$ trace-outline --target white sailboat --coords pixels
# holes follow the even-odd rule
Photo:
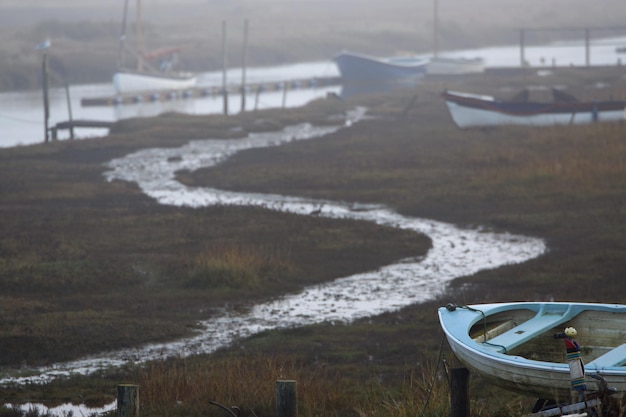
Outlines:
[[[170,48],[156,51],[149,54],[144,53],[142,43],[141,10],[141,1],[137,0],[136,8],[137,16],[137,47],[135,52],[126,44],[126,26],[128,7],[128,0],[125,0],[123,21],[120,39],[120,46],[117,70],[113,76],[113,84],[117,93],[122,94],[144,91],[173,90],[178,90],[190,88],[196,86],[197,76],[191,73],[173,72],[173,68],[177,62],[179,48]],[[127,51],[136,57],[136,68],[130,68],[126,66],[125,59]],[[162,60],[157,70],[149,61],[158,58]]]

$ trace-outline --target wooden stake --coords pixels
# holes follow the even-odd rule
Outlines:
[[[227,60],[226,37],[226,21],[222,21],[222,47],[223,79],[223,84],[222,88],[223,92],[223,98],[224,114],[228,116],[228,103],[227,80]]]
[[[297,398],[296,381],[290,380],[280,380],[276,382],[276,417],[297,417],[298,413]]]
[[[246,19],[244,23],[244,38],[242,54],[242,70],[241,93],[241,112],[245,112],[246,92],[246,58],[247,52],[248,30],[248,20]]]
[[[466,368],[452,368],[450,376],[450,417],[469,417],[470,413],[469,400],[469,370]]]
[[[139,388],[137,385],[127,384],[117,385],[117,417],[139,417]]]
[[[70,95],[69,86],[67,83],[65,86],[67,104],[68,108],[68,117],[70,124],[70,139],[74,139],[73,115],[72,112],[71,99]]]
[[[44,142],[48,143],[49,137],[48,123],[49,121],[49,81],[47,63],[47,53],[44,52],[43,56],[42,71],[42,82],[43,94],[44,116]]]

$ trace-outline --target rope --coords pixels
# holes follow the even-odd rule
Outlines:
[[[462,305],[464,306],[456,306],[459,308],[463,308],[471,311],[478,312],[480,313],[482,317],[483,327],[483,343],[488,345],[502,348],[504,352],[502,353],[508,353],[506,346],[492,343],[487,341],[487,327],[486,316],[483,311],[476,309],[466,305]]]

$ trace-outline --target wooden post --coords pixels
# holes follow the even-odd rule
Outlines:
[[[137,385],[127,384],[117,385],[117,417],[139,417],[139,388]]]
[[[469,417],[470,413],[469,400],[469,370],[466,368],[452,368],[450,376],[450,417]]]
[[[75,138],[74,134],[73,117],[72,110],[70,93],[68,84],[66,84],[65,87],[67,104],[68,108],[68,114],[70,125],[69,129],[70,131],[70,139],[74,139]]]
[[[276,417],[297,417],[298,413],[297,402],[297,386],[296,381],[290,380],[280,380],[276,382]]]
[[[590,65],[590,29],[586,27],[585,32],[585,48],[586,66],[589,67]]]
[[[242,54],[242,71],[241,94],[241,113],[245,112],[246,92],[246,58],[247,50],[248,28],[248,21],[247,18],[244,22],[244,38]]]
[[[282,108],[285,108],[286,106],[287,91],[288,91],[290,82],[285,82],[284,85],[282,103]]]
[[[49,81],[47,63],[47,54],[45,51],[43,55],[42,72],[42,82],[43,94],[44,116],[44,142],[48,143],[49,137],[48,123],[49,121]]]
[[[519,34],[519,55],[520,67],[522,67],[523,68],[526,64],[526,58],[524,55],[524,29],[520,29]]]
[[[222,21],[222,58],[223,84],[222,88],[223,96],[224,115],[228,115],[228,102],[227,79],[227,60],[226,37],[226,21]]]
[[[258,108],[259,98],[259,97],[263,89],[263,86],[261,85],[260,84],[257,88],[256,94],[255,97],[255,105],[254,109],[256,112]]]

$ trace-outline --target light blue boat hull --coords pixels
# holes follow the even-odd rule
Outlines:
[[[378,58],[366,55],[347,52],[342,52],[334,57],[335,64],[336,63],[344,83],[362,83],[366,82],[381,83],[414,83],[424,76],[429,60],[424,58],[410,57]]]
[[[626,310],[624,305],[578,303],[543,303],[523,302],[441,307],[438,312],[440,323],[452,350],[460,361],[471,370],[497,386],[523,394],[545,399],[569,400],[571,392],[570,369],[566,361],[566,353],[562,340],[557,340],[552,336],[568,327],[575,327],[578,332],[576,339],[582,348],[588,390],[598,390],[597,382],[590,375],[599,375],[622,396],[626,391]]]

